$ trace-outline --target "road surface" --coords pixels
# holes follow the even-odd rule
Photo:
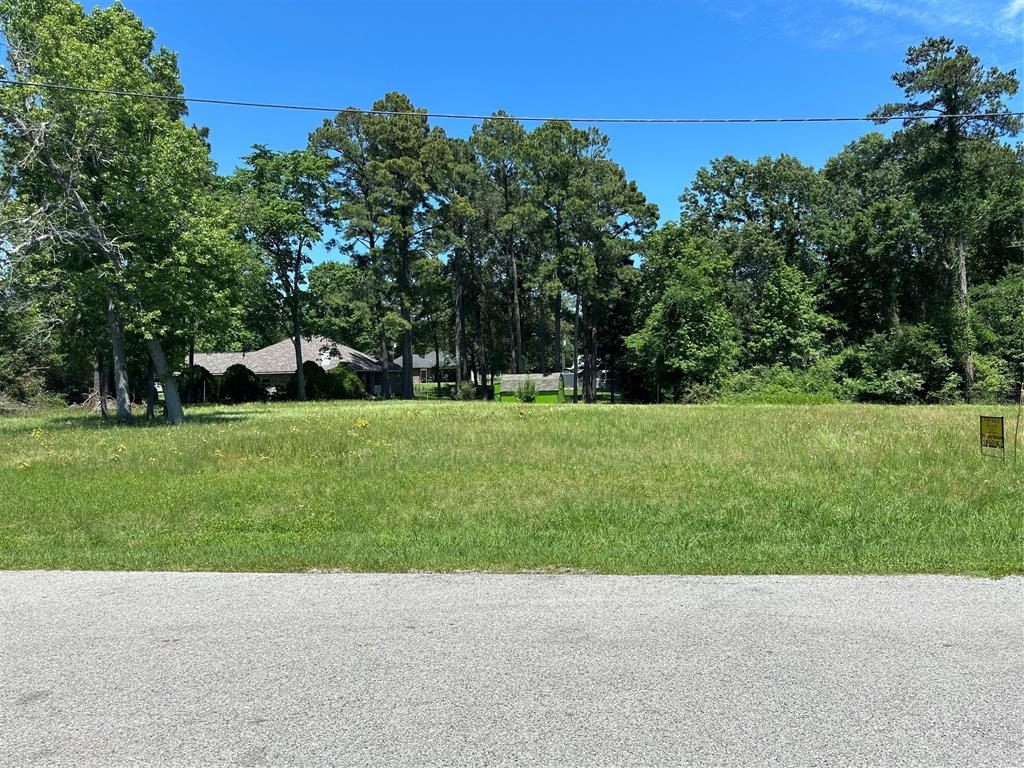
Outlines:
[[[0,572],[0,766],[487,766],[1024,766],[1024,580],[933,577],[616,577],[569,575],[41,573]]]

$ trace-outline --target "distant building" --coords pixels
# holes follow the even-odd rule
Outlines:
[[[439,380],[443,382],[455,381],[456,366],[454,356],[441,352],[439,361],[436,353],[432,352],[423,355],[415,354],[411,356],[414,380],[420,383],[434,382]],[[398,357],[393,361],[399,370],[403,369],[403,357]]]
[[[296,363],[294,343],[290,337],[270,346],[250,352],[220,352],[198,353],[194,355],[194,364],[205,369],[218,381],[230,366],[240,364],[251,370],[265,389],[272,391],[284,388],[288,380],[296,372]],[[342,364],[346,365],[360,378],[369,394],[378,395],[382,393],[385,366],[379,358],[357,350],[321,336],[313,336],[302,339],[302,362],[313,361],[328,371]],[[393,374],[401,369],[392,364],[389,369]]]
[[[533,382],[535,390],[535,402],[542,403],[564,402],[564,382],[561,374],[555,373],[545,375],[529,374],[501,374],[498,389],[495,393],[496,398],[503,401],[513,401],[518,400],[517,392],[522,384],[528,380]]]
[[[576,377],[577,373],[568,369],[562,372],[565,391],[571,395]],[[596,370],[595,377],[596,389],[600,391],[608,388],[608,370]],[[580,377],[576,385],[578,394],[582,397],[584,383],[582,376],[582,369],[581,367]]]

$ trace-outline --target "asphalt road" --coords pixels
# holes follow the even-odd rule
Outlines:
[[[992,580],[934,577],[649,577],[442,575],[74,573],[0,572],[0,766],[414,766],[457,765],[480,766],[1024,766],[1024,578]]]

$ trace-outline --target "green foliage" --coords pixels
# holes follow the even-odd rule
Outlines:
[[[782,404],[827,404],[849,399],[849,386],[841,370],[842,358],[837,356],[818,360],[806,369],[795,369],[781,365],[770,367],[757,367],[734,374],[722,386],[717,399],[722,402],[733,403]]]
[[[305,326],[310,333],[324,336],[361,350],[376,350],[380,344],[378,323],[374,318],[371,301],[372,293],[367,271],[349,263],[327,261],[316,265],[309,271]]]
[[[1019,380],[1012,376],[1006,363],[999,358],[979,354],[974,357],[975,380],[970,392],[970,398],[972,402],[985,403],[997,403],[1011,401],[1016,393]]]
[[[328,374],[328,378],[331,383],[331,388],[332,399],[364,399],[366,395],[366,389],[357,374],[344,364],[338,364]]]
[[[979,285],[972,290],[972,315],[974,331],[978,341],[978,351],[984,355],[1001,359],[1011,374],[1019,381],[1024,365],[1024,269],[1015,263],[1009,267],[1002,278],[993,284]]]
[[[626,346],[631,354],[630,361],[635,369],[647,370],[649,378],[632,386],[664,400],[691,400],[694,388],[713,387],[724,377],[738,357],[734,320],[727,307],[724,286],[728,268],[727,260],[706,239],[693,236],[680,227],[670,224],[648,239],[640,275],[643,297],[639,313],[644,319],[640,330],[626,338]]]
[[[314,361],[306,360],[303,365],[306,393],[307,400],[361,399],[365,397],[365,389],[359,377],[345,364],[339,364],[329,372]],[[295,400],[297,396],[297,377],[293,374],[289,379],[282,394],[285,399]]]
[[[1016,73],[983,67],[976,55],[944,38],[928,39],[908,50],[905,69],[893,76],[906,100],[879,108],[878,119],[906,116],[899,131],[862,135],[817,170],[788,155],[747,160],[728,155],[712,160],[682,193],[680,220],[655,231],[658,213],[612,157],[607,135],[555,120],[530,130],[501,112],[475,126],[469,139],[451,139],[402,93],[386,93],[371,113],[345,109],[313,131],[307,147],[281,152],[257,144],[231,178],[216,177],[204,129],[187,126],[176,55],[156,46],[156,34],[119,3],[87,12],[73,0],[0,0],[0,29],[8,41],[6,76],[27,81],[51,80],[84,89],[60,92],[26,85],[0,90],[0,280],[0,391],[22,401],[56,390],[73,399],[88,387],[97,359],[105,366],[123,334],[130,371],[121,379],[140,389],[149,358],[181,362],[187,349],[256,349],[287,333],[322,334],[383,358],[408,357],[414,348],[457,351],[477,379],[503,371],[549,371],[581,360],[580,394],[594,402],[597,369],[605,369],[631,400],[799,402],[853,399],[875,402],[922,403],[1006,399],[1024,367],[1024,279],[1020,267],[1020,222],[1024,217],[1024,151],[1005,142],[1022,124],[1006,107],[1018,87]],[[349,371],[326,374],[313,363],[306,395],[317,398],[363,397]],[[325,236],[346,261],[311,265],[311,251]],[[89,90],[133,90],[172,98],[131,100]],[[406,368],[397,394],[412,397],[411,367]],[[418,389],[424,396],[453,396],[443,389]],[[453,397],[468,400],[470,384]]]
[[[219,397],[223,402],[237,404],[265,400],[267,396],[265,391],[252,371],[242,364],[235,364],[227,368],[221,380],[219,391]]]
[[[816,311],[817,299],[809,279],[797,268],[779,261],[756,292],[757,297],[744,330],[744,353],[748,362],[761,365],[779,362],[795,367],[805,367],[824,351],[824,332],[834,326],[834,321]]]
[[[516,390],[516,396],[520,403],[534,403],[536,400],[536,387],[533,379],[527,378],[519,383]]]
[[[201,401],[205,392],[206,401],[215,402],[219,400],[219,388],[216,380],[210,372],[201,365],[184,368],[179,378],[181,392],[183,397],[187,402],[192,400]]]
[[[329,378],[326,370],[313,360],[305,360],[302,365],[307,400],[326,400],[333,399],[333,383]],[[295,400],[298,396],[297,375],[291,374],[282,392],[278,394],[284,399]]]
[[[906,325],[888,333],[874,334],[858,352],[856,359],[848,359],[847,367],[851,377],[857,380],[855,395],[857,400],[900,403],[949,401],[951,395],[951,377],[955,375],[953,358],[944,350],[940,335],[934,328],[924,325]]]
[[[455,399],[464,401],[478,399],[479,394],[477,386],[471,381],[465,380],[467,381],[462,381],[461,386],[455,394]]]
[[[56,364],[55,351],[48,341],[39,317],[31,312],[25,313],[8,303],[11,297],[0,294],[0,393],[11,400],[22,403],[40,402],[46,400],[46,389],[45,372],[47,368]]]

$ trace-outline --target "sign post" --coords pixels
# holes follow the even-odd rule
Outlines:
[[[1003,416],[980,416],[980,449],[983,455],[994,455],[986,453],[986,449],[999,450],[1001,458],[1005,458],[1005,421]]]

